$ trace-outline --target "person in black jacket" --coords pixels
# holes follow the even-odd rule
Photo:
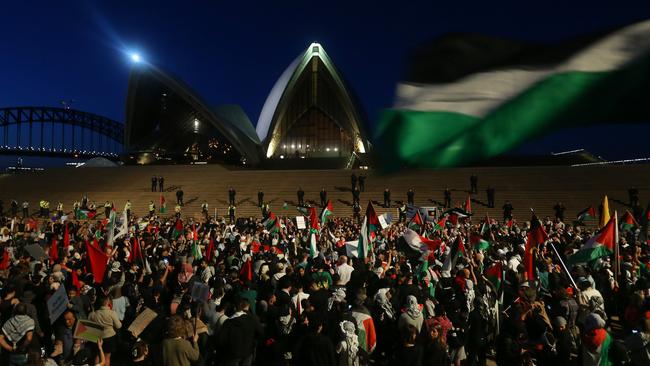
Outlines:
[[[553,208],[555,212],[555,216],[558,220],[563,222],[564,220],[564,213],[566,208],[565,207],[562,202],[557,202],[555,206]]]
[[[261,189],[259,190],[258,191],[258,195],[257,193],[258,199],[258,207],[262,207],[264,200],[263,202],[264,197],[264,193]]]
[[[407,202],[409,205],[413,205],[414,203],[414,192],[413,188],[409,188],[409,189],[407,192]]]
[[[320,195],[321,207],[323,207],[326,205],[327,201],[327,192],[324,187],[321,190]]]
[[[477,186],[478,178],[474,172],[470,177],[470,192],[473,193],[477,193]]]
[[[151,192],[156,192],[157,186],[157,182],[158,180],[156,176],[154,174],[151,179]]]
[[[250,314],[250,303],[245,299],[240,299],[237,307],[237,311],[234,315],[224,322],[218,334],[218,343],[222,351],[221,355],[224,361],[224,365],[251,365],[253,362],[256,340],[260,339],[262,335],[262,328],[256,317]]]
[[[305,336],[301,337],[296,347],[294,361],[295,365],[331,366],[336,366],[337,364],[334,350],[334,346],[330,338],[322,334],[323,326],[323,322],[322,315],[317,312],[311,312],[308,316],[308,332]]]
[[[357,177],[355,173],[352,173],[351,178],[351,188],[353,191],[357,184]]]
[[[176,193],[177,200],[177,204],[181,206],[183,206],[183,199],[184,193],[180,188]]]
[[[508,220],[512,219],[512,212],[514,209],[510,201],[506,201],[502,208],[503,210],[503,217],[504,221],[508,221]]]
[[[231,186],[228,192],[229,198],[229,205],[234,206],[235,204],[235,200],[236,192],[234,188],[232,187]]]
[[[487,194],[488,208],[494,208],[495,194],[495,190],[493,187],[489,186],[486,191]]]
[[[304,192],[301,187],[300,187],[297,192],[298,205],[300,206],[304,206]]]
[[[158,179],[159,192],[163,192],[164,190],[164,178],[163,176],[159,176]]]
[[[451,206],[451,191],[446,187],[444,191],[444,207],[446,208],[450,208]]]
[[[391,200],[390,195],[391,193],[389,189],[387,187],[384,192],[384,206],[385,208],[389,208],[391,205]]]
[[[359,204],[360,202],[360,192],[359,187],[354,187],[353,192],[352,190],[353,200],[353,204]]]
[[[358,180],[359,184],[359,188],[361,192],[364,192],[365,190],[365,181],[366,177],[363,175],[359,175]]]

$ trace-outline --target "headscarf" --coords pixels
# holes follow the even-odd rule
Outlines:
[[[390,288],[383,288],[378,290],[378,291],[375,295],[374,300],[377,305],[379,305],[382,310],[391,321],[394,317],[394,311],[392,305],[388,299],[386,295]]]
[[[21,340],[25,335],[28,331],[32,331],[35,327],[35,323],[33,319],[27,315],[16,315],[5,322],[5,323],[2,327],[2,331],[10,342],[15,343]]]
[[[416,319],[421,316],[421,310],[420,306],[417,301],[416,297],[412,295],[408,295],[410,296],[407,296],[407,301],[406,312],[411,318]]]
[[[337,288],[332,294],[330,298],[328,300],[328,310],[331,310],[335,302],[345,302],[346,294],[344,289],[342,288]]]

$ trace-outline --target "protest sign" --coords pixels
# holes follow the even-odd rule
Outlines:
[[[158,315],[155,311],[145,307],[145,308],[135,319],[131,324],[127,330],[132,333],[134,337],[138,337],[145,329]]]
[[[65,289],[64,285],[60,285],[56,292],[48,299],[47,304],[49,318],[52,325],[65,311],[67,309],[68,301],[67,293]]]
[[[104,327],[100,324],[87,320],[79,319],[75,328],[73,337],[79,339],[85,340],[96,343],[98,339],[103,338],[103,333]]]

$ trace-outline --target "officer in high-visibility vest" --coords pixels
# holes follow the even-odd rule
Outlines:
[[[181,206],[180,204],[176,204],[175,209],[176,217],[179,218],[180,218],[181,214]]]
[[[45,200],[41,200],[39,203],[39,216],[41,217],[45,217]]]
[[[63,215],[63,211],[64,209],[63,204],[62,202],[58,202],[57,207],[57,215],[58,217],[62,217]]]
[[[150,201],[149,206],[149,216],[152,217],[154,216],[155,211],[156,207],[153,201]]]
[[[50,202],[46,200],[45,199],[44,206],[44,217],[49,217],[50,207]]]
[[[201,206],[201,212],[205,215],[206,219],[208,216],[209,205],[208,205],[207,201],[204,201]]]
[[[268,202],[264,202],[262,206],[262,214],[264,218],[267,218],[269,214],[270,210],[270,206],[269,206]]]

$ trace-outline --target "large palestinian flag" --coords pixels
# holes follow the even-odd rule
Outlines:
[[[602,228],[590,239],[584,244],[580,250],[568,258],[568,264],[586,263],[599,258],[611,255],[614,251],[617,240],[617,217],[616,215],[610,219],[606,225]]]
[[[405,81],[398,84],[393,109],[385,110],[380,119],[377,135],[384,157],[390,168],[406,165],[437,168],[455,166],[495,156],[508,151],[533,138],[563,127],[616,121],[645,122],[650,118],[650,111],[645,100],[650,93],[650,41],[650,21],[644,21],[608,32],[554,44],[526,43],[476,35],[458,34],[443,36],[413,52],[408,63]]]

